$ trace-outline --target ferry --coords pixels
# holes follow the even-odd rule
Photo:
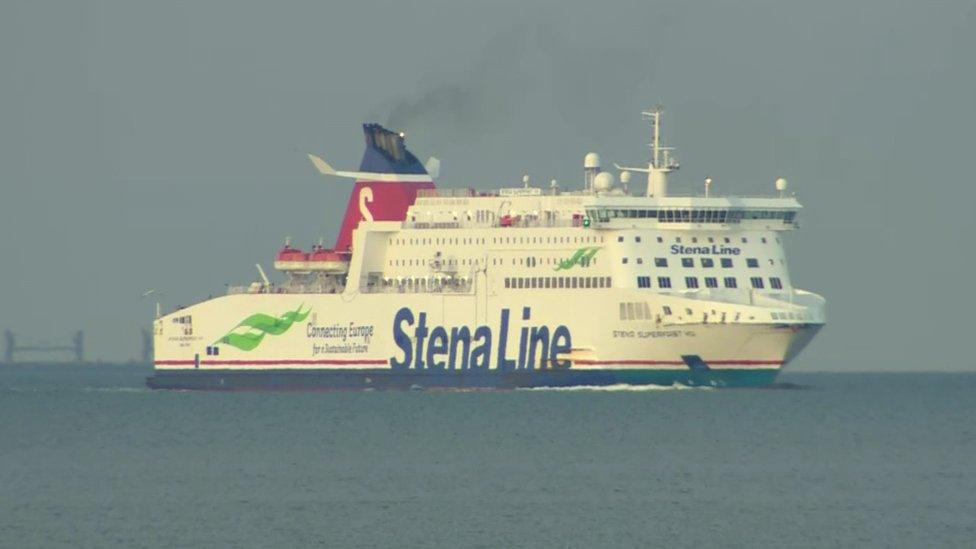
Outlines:
[[[715,195],[709,177],[700,192],[670,193],[668,177],[680,167],[662,138],[662,109],[642,112],[651,127],[650,161],[605,169],[597,153],[585,154],[580,182],[566,189],[555,181],[534,187],[527,175],[519,185],[488,190],[437,187],[441,161],[432,157],[423,164],[406,148],[404,135],[375,124],[363,125],[366,148],[358,171],[338,171],[316,154],[308,157],[321,176],[355,181],[334,245],[326,249],[321,241],[306,251],[286,241],[273,260],[282,280],[273,283],[258,263],[259,280],[244,286],[230,286],[226,294],[165,314],[157,313],[154,322],[154,373],[146,382],[153,389],[228,390],[509,389],[517,388],[654,384],[723,387],[770,385],[825,324],[825,298],[794,286],[786,263],[785,240],[797,226],[801,205],[782,177],[775,180],[769,197]],[[633,174],[646,174],[646,186],[638,184]]]

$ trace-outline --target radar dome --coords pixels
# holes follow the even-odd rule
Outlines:
[[[595,176],[593,186],[594,190],[602,192],[610,190],[614,183],[614,176],[608,172],[600,172]]]
[[[776,190],[781,191],[781,192],[786,190],[788,186],[788,183],[786,179],[781,177],[782,178],[778,178],[775,182],[775,186]]]
[[[630,183],[631,174],[630,172],[625,170],[626,171],[622,171],[620,175],[620,179],[621,183],[626,184]]]
[[[590,152],[584,156],[584,168],[589,169],[600,168],[600,158],[598,154],[594,152]]]

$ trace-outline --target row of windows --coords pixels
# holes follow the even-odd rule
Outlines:
[[[637,276],[637,288],[652,288],[652,277],[648,276]],[[685,286],[686,289],[700,289],[698,277],[689,276],[684,278]],[[672,288],[671,278],[667,276],[659,276],[657,279],[657,287],[663,289],[668,289]],[[705,288],[719,288],[718,278],[714,277],[704,277],[703,282]],[[761,277],[750,277],[750,283],[753,289],[764,289],[764,279]],[[737,288],[737,279],[734,277],[724,277],[723,284],[725,288]],[[769,284],[772,289],[782,289],[782,280],[778,277],[769,277]]]
[[[654,258],[654,266],[661,268],[668,268],[668,258]],[[702,268],[710,268],[714,267],[714,258],[701,258],[700,263]],[[694,258],[685,257],[680,259],[683,267],[690,268],[694,268]],[[734,268],[734,263],[731,258],[720,258],[720,263],[723,268]],[[758,259],[754,258],[747,258],[746,263],[748,268],[759,268]],[[643,258],[636,258],[636,264],[643,264]],[[621,259],[623,264],[628,264],[629,258],[626,257]],[[770,259],[770,264],[774,264],[774,260]]]
[[[642,236],[636,235],[633,239],[638,243],[642,242]],[[707,243],[715,243],[715,237],[706,237]],[[678,236],[674,238],[674,243],[682,243],[682,237]],[[698,243],[700,238],[696,236],[690,239],[691,243]],[[724,243],[731,244],[731,237],[723,237]],[[657,235],[656,240],[659,244],[664,242],[664,238]],[[741,243],[746,244],[748,243],[748,237],[741,237]],[[760,241],[764,244],[768,243],[767,237],[761,237]],[[621,235],[617,239],[618,242],[624,242],[625,237]],[[775,238],[776,242],[780,244],[780,238]]]
[[[744,219],[759,219],[780,220],[790,224],[795,218],[797,212],[791,211],[761,210],[728,210],[708,209],[682,210],[672,209],[661,210],[649,209],[598,209],[589,211],[589,215],[603,222],[618,218],[635,219],[654,219],[662,223],[737,223]]]
[[[611,277],[505,277],[504,282],[505,288],[521,289],[552,288],[607,288],[611,287]]]
[[[478,259],[443,259],[438,256],[433,259],[392,259],[387,261],[389,266],[417,267],[430,265],[439,268],[450,266],[481,266],[484,262]],[[554,257],[524,257],[511,258],[511,265],[517,265],[529,267],[536,267],[540,265],[558,265],[563,259]],[[582,267],[588,267],[597,264],[597,258],[582,258],[578,264]],[[491,266],[503,266],[505,262],[504,258],[491,258]]]
[[[561,236],[557,237],[491,237],[491,244],[590,244],[603,243],[605,237],[599,236]],[[389,238],[389,245],[418,245],[422,246],[443,245],[486,245],[487,238]]]

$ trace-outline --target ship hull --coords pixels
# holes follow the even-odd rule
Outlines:
[[[244,390],[495,389],[578,386],[640,385],[740,387],[768,384],[807,345],[823,324],[767,322],[727,323],[711,309],[729,305],[688,301],[687,307],[709,308],[707,323],[704,315],[684,318],[686,324],[666,324],[662,318],[621,319],[619,302],[632,298],[629,292],[611,290],[576,296],[571,307],[554,296],[528,296],[479,308],[476,296],[443,297],[370,295],[284,295],[222,296],[182,310],[156,321],[155,373],[146,383],[153,389],[202,390]],[[659,298],[686,305],[674,297],[641,296],[660,311]],[[749,311],[739,314],[746,320],[761,313]],[[736,318],[731,309],[724,317]],[[576,309],[586,314],[569,314]]]
[[[147,379],[147,386],[156,389],[221,391],[318,391],[371,390],[504,389],[583,386],[596,387],[618,385],[638,385],[730,387],[754,387],[773,383],[778,373],[778,368],[762,369],[731,369],[697,372],[687,369],[594,370],[565,370],[498,372],[469,372],[393,371],[386,369],[356,370],[317,369],[313,370],[267,370],[245,371],[238,369],[161,372]]]

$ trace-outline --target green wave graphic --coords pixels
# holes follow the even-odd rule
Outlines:
[[[554,269],[554,271],[565,270],[577,265],[581,265],[589,261],[599,251],[600,247],[585,247],[577,250],[570,258],[562,260]]]
[[[260,345],[266,335],[278,336],[289,330],[294,323],[303,321],[312,312],[310,308],[302,311],[303,304],[294,310],[286,312],[277,317],[262,313],[257,313],[247,317],[216,342],[226,344],[237,348],[243,351],[251,351]],[[240,328],[247,328],[241,333]]]

